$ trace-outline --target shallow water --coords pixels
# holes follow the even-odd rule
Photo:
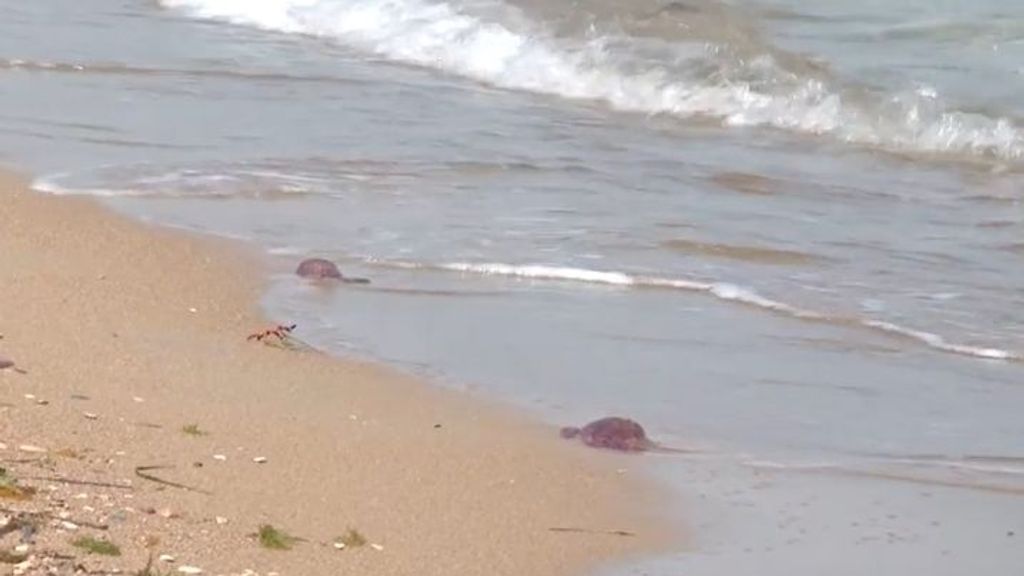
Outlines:
[[[266,247],[281,263],[265,302],[275,316],[299,324],[302,337],[336,351],[390,361],[454,385],[531,407],[554,422],[577,422],[611,413],[636,416],[665,444],[702,450],[702,457],[650,459],[698,519],[698,552],[654,563],[653,573],[760,569],[764,574],[863,573],[864,545],[883,575],[910,571],[1008,573],[1024,564],[1024,513],[1024,305],[1024,218],[1019,197],[1024,181],[1024,9],[1006,0],[800,3],[782,0],[725,3],[585,0],[574,3],[394,0],[169,0],[157,2],[0,2],[0,158],[38,174],[37,187],[54,193],[101,194],[117,208],[157,222],[247,239]],[[297,258],[312,254],[329,257],[373,284],[326,289],[304,285],[290,274]],[[775,542],[793,508],[799,506],[807,534]],[[875,510],[886,507],[912,510],[896,520]]]

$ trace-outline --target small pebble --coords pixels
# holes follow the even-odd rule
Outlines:
[[[227,459],[226,455],[220,454],[215,454],[214,456],[213,454],[213,459],[220,461],[226,461]]]
[[[167,554],[163,554],[159,556],[159,561],[167,563],[171,563],[175,562],[175,557],[171,555]]]
[[[179,515],[170,508],[163,508],[159,510],[158,509],[157,514],[162,517],[170,519],[171,518],[177,518]]]
[[[21,544],[19,545],[18,545],[14,548],[14,552],[18,554],[23,554],[28,552],[30,548],[28,544]]]
[[[23,444],[18,447],[18,450],[25,452],[34,453],[44,453],[48,451],[44,448],[27,444]]]
[[[133,396],[133,401],[137,403],[142,403],[146,401],[142,398],[137,396]]]
[[[37,399],[35,404],[43,406],[49,405],[50,401],[43,399]]]
[[[228,519],[225,517],[221,516],[217,516],[216,515],[215,520],[218,525],[224,525],[228,523]]]
[[[27,393],[23,395],[25,399],[32,400],[36,399],[36,396],[33,394],[29,394]]]
[[[258,457],[253,458],[253,462],[260,464],[266,463],[268,460],[266,457],[260,456]]]
[[[370,547],[377,551],[383,551],[384,547],[379,544],[373,543],[369,545],[371,546]]]
[[[73,531],[78,529],[78,525],[72,522],[64,520],[60,523],[61,527],[66,530]]]
[[[346,546],[344,542],[337,541],[333,543],[334,548],[339,550],[343,550]]]
[[[83,415],[86,418],[91,420],[95,420],[99,417],[97,414],[90,412],[84,412]]]
[[[194,575],[203,573],[203,570],[200,568],[192,566],[186,566],[182,566],[178,568],[178,572],[185,574],[190,574]]]

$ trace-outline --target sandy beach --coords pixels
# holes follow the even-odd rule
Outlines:
[[[139,573],[152,557],[154,574],[200,569],[206,574],[433,574],[579,575],[600,564],[673,546],[679,540],[652,511],[664,495],[640,476],[638,457],[601,452],[559,439],[556,430],[479,399],[437,389],[383,367],[336,359],[320,353],[288,351],[246,340],[246,335],[271,326],[257,306],[265,273],[259,257],[227,243],[137,224],[83,199],[50,197],[31,192],[18,177],[0,178],[0,354],[16,364],[0,372],[0,451],[8,497],[0,499],[1,573]],[[290,550],[267,549],[254,534],[265,524],[295,537]],[[105,540],[119,547],[119,557],[90,553],[81,537]],[[364,546],[353,540],[351,529],[366,537]],[[349,533],[344,549],[336,542]]]

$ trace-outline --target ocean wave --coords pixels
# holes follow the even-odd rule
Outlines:
[[[582,268],[533,264],[519,265],[504,263],[472,263],[460,262],[433,264],[374,259],[370,258],[366,262],[373,265],[414,270],[421,269],[474,274],[488,276],[503,276],[526,279],[585,283],[634,288],[666,289],[705,293],[720,300],[736,303],[799,320],[865,330],[918,343],[939,351],[983,359],[1019,362],[1024,361],[1024,354],[1016,351],[951,342],[940,335],[881,320],[856,316],[837,315],[806,309],[761,295],[756,290],[735,284],[722,282],[709,282],[678,278],[669,278],[616,271],[605,271]]]
[[[236,175],[208,174],[186,171],[169,173],[156,177],[140,177],[125,181],[113,179],[116,185],[96,185],[88,182],[71,184],[66,182],[70,175],[56,174],[35,179],[32,183],[32,188],[38,191],[56,195],[74,195],[112,198],[131,197],[162,198],[223,199],[244,198],[266,200],[284,199],[323,194],[306,186],[283,174],[274,179],[265,174],[258,178],[252,176],[244,177]]]
[[[61,195],[89,195],[109,197],[191,198],[196,199],[243,198],[264,200],[287,199],[308,196],[342,198],[349,196],[355,190],[401,190],[410,183],[465,181],[473,179],[484,179],[512,174],[536,174],[569,170],[584,171],[587,167],[559,161],[536,164],[520,162],[478,162],[454,161],[443,163],[385,161],[320,157],[299,158],[265,158],[246,161],[173,164],[142,163],[105,165],[73,172],[52,173],[37,178],[32,185],[40,191]],[[126,142],[122,145],[158,146],[144,142]]]
[[[121,63],[99,62],[70,62],[0,58],[0,71],[10,71],[132,76],[166,76],[190,78],[213,78],[261,81],[277,81],[334,84],[355,84],[356,80],[336,76],[320,75],[302,75],[271,71],[206,68],[181,69],[177,68],[139,66]]]
[[[268,0],[256,3],[243,0],[161,0],[162,6],[183,10],[193,16],[278,32],[318,37],[395,61],[432,68],[503,88],[602,102],[617,110],[682,117],[715,117],[728,126],[768,126],[800,133],[828,135],[842,141],[904,153],[955,153],[1014,161],[1024,158],[1024,131],[1011,119],[951,109],[929,88],[923,87],[889,93],[875,93],[863,88],[847,93],[830,77],[783,64],[776,50],[766,48],[761,55],[732,54],[727,46],[675,38],[636,38],[610,29],[570,37],[556,36],[543,22],[531,22],[511,7],[491,0],[462,3],[458,0]]]

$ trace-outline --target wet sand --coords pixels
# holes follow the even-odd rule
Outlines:
[[[34,511],[35,535],[26,538],[23,530],[3,534],[0,545],[7,552],[29,539],[27,573],[41,572],[44,561],[65,567],[80,562],[87,570],[140,570],[149,556],[172,555],[174,562],[158,562],[166,572],[193,565],[208,574],[254,572],[289,574],[578,574],[606,562],[680,546],[678,534],[653,512],[665,493],[639,476],[639,457],[590,450],[559,439],[556,430],[473,397],[437,389],[378,366],[335,359],[319,353],[287,351],[246,340],[248,334],[269,327],[257,304],[264,280],[261,258],[226,243],[143,226],[111,213],[84,199],[50,197],[30,192],[19,178],[0,178],[0,352],[24,371],[0,370],[0,461],[27,499],[0,499],[8,523]],[[300,538],[288,552],[262,548],[253,534],[266,523]],[[119,545],[122,556],[91,555],[69,543],[80,536],[103,538]],[[351,528],[366,536],[367,545],[339,550],[333,542]]]

